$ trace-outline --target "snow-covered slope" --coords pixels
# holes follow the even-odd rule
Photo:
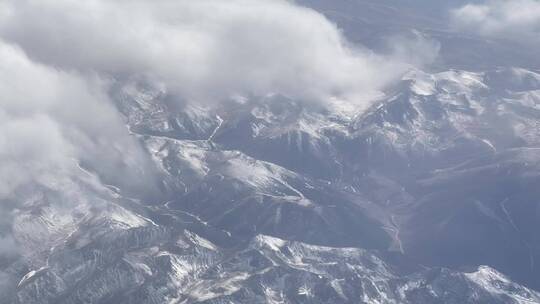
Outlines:
[[[156,201],[130,197],[129,192],[104,182],[91,170],[80,167],[79,177],[30,186],[13,198],[23,203],[12,213],[11,230],[19,255],[0,260],[1,274],[11,282],[0,303],[540,303],[540,295],[523,285],[538,287],[538,232],[539,164],[540,75],[521,69],[500,69],[484,72],[451,71],[432,74],[413,69],[365,113],[333,101],[329,107],[301,102],[277,95],[248,99],[237,98],[222,104],[200,107],[187,102],[179,108],[162,87],[138,82],[116,88],[118,106],[126,118],[128,128],[150,154],[161,181],[164,198]]]
[[[442,45],[440,58],[429,71],[413,67],[399,80],[386,88],[367,110],[352,102],[336,99],[314,102],[277,94],[262,96],[237,96],[218,102],[201,103],[182,99],[164,85],[142,77],[115,79],[108,93],[126,122],[126,129],[147,154],[159,195],[146,195],[129,186],[130,176],[111,181],[76,158],[77,171],[64,179],[46,174],[41,181],[22,186],[0,202],[0,212],[8,210],[0,222],[0,304],[125,303],[352,303],[382,304],[483,303],[540,303],[540,240],[540,75],[537,53],[502,46],[500,41],[491,41],[447,31],[438,12],[428,17],[427,10],[438,10],[426,1],[363,0],[359,1],[303,0],[298,2],[319,10],[341,26],[350,41],[361,41],[371,49],[386,51],[380,38],[412,34],[436,38]],[[529,64],[529,69],[509,67]]]

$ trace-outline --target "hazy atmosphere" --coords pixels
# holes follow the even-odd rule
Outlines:
[[[0,299],[0,304],[56,303],[364,303],[368,304],[501,303],[540,303],[540,81],[540,0],[165,0],[149,1],[95,0],[0,0]]]

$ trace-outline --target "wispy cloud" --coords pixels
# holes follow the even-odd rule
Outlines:
[[[540,1],[536,0],[514,0],[510,1],[500,0],[491,0],[481,4],[469,4],[456,9],[451,12],[451,19],[454,26],[461,30],[475,33],[490,38],[499,38],[511,40],[527,44],[540,45]]]
[[[143,151],[129,135],[122,123],[121,118],[106,95],[106,83],[95,77],[83,76],[74,72],[66,72],[34,62],[19,48],[0,40],[0,94],[2,98],[0,105],[0,199],[9,196],[17,187],[30,183],[45,183],[73,176],[79,162],[88,163],[103,173],[114,175],[122,173],[129,177],[129,170],[136,170],[145,164]]]

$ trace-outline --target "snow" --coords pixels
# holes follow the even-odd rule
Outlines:
[[[411,292],[426,293],[433,297],[440,296],[422,272],[407,276],[398,275],[372,252],[356,248],[338,248],[311,245],[260,234],[248,245],[225,249],[212,243],[213,237],[186,230],[175,231],[169,240],[155,240],[142,254],[126,247],[117,258],[129,264],[138,285],[143,277],[158,290],[152,295],[159,301],[165,298],[173,302],[217,299],[233,302],[235,292],[271,303],[282,303],[297,295],[312,296],[315,291],[312,279],[324,281],[342,298],[349,302],[363,299],[367,303],[406,303]],[[415,115],[396,114],[404,123],[387,119],[362,129],[362,116],[358,116],[359,108],[342,100],[332,99],[330,103],[335,107],[324,113],[303,109],[297,113],[286,112],[287,120],[263,107],[251,112],[257,121],[252,124],[257,140],[286,135],[290,140],[289,144],[300,152],[320,152],[336,143],[329,133],[339,135],[346,145],[368,134],[362,144],[372,147],[383,140],[388,150],[396,151],[405,157],[419,151],[436,156],[457,146],[456,139],[474,141],[474,149],[482,145],[498,153],[489,157],[496,158],[505,153],[516,152],[511,161],[530,167],[539,163],[538,150],[531,144],[538,139],[538,123],[532,114],[540,107],[540,90],[506,92],[505,98],[487,99],[484,94],[490,81],[484,73],[453,71],[433,74],[413,70],[402,79],[410,85],[407,99],[382,100],[377,111],[389,115],[388,105],[401,102],[411,107]],[[313,192],[322,191],[318,186],[324,184],[358,198],[362,196],[364,189],[361,181],[354,185],[313,179],[283,167],[210,142],[222,128],[230,127],[214,108],[187,109],[187,119],[192,119],[196,128],[205,130],[199,140],[180,140],[161,135],[139,137],[168,178],[186,186],[186,193],[208,182],[208,192],[214,187],[210,182],[242,184],[249,194],[275,201],[322,210]],[[69,248],[84,256],[104,254],[98,248],[89,255],[83,247],[95,241],[93,234],[85,234],[81,226],[99,229],[96,235],[106,234],[112,238],[123,233],[154,229],[161,225],[143,215],[114,203],[121,195],[121,190],[111,185],[103,185],[110,190],[89,194],[65,181],[52,179],[45,184],[61,194],[61,203],[77,202],[77,210],[59,207],[58,202],[44,203],[44,197],[35,197],[23,204],[24,208],[14,213],[13,228],[25,251],[44,253],[33,265],[44,265],[40,261],[52,256],[50,267],[67,267],[61,271],[54,269],[46,273],[75,273],[100,262],[98,257],[75,265],[64,265],[54,260],[74,239],[76,245]],[[501,298],[508,296],[518,303],[540,303],[539,294],[516,284],[490,267],[480,267],[477,272],[466,274],[450,270],[436,283],[449,288],[466,280],[468,291],[480,296],[484,291]],[[519,136],[527,139],[530,145],[519,152],[505,149],[504,141],[485,130],[484,114],[511,119],[509,126]],[[495,205],[487,201],[471,201],[478,212],[519,232],[517,213],[513,214],[507,199]],[[396,215],[395,210],[384,210],[384,218],[378,218],[393,240],[390,250],[405,253],[401,238],[410,236],[399,230],[406,219]],[[190,214],[192,221],[210,231],[223,231],[234,238],[239,235],[220,229],[214,220],[203,221],[197,211],[168,210],[173,205],[170,201],[151,210],[165,214]],[[139,94],[135,91],[139,106],[147,111],[157,111],[158,104],[153,93],[143,92]],[[172,127],[155,112],[156,116],[140,118],[136,123],[149,123],[153,131]],[[438,177],[466,172],[471,167],[461,161],[438,171]],[[39,268],[24,275],[19,284],[22,293],[32,293],[25,285],[34,281],[45,268]],[[275,210],[274,225],[285,225],[287,205],[281,204]],[[281,278],[275,278],[276,272],[292,278],[298,282],[286,293]],[[328,159],[346,173],[348,162],[332,154]],[[80,167],[77,172],[86,182],[96,175]],[[517,78],[540,79],[534,75],[516,69]],[[354,299],[350,291],[360,289],[357,279],[367,291]],[[174,206],[181,209],[182,193],[178,193]],[[358,119],[358,133],[350,131],[354,119]],[[120,273],[113,270],[110,278],[104,275],[103,283]],[[264,263],[247,263],[251,258],[261,259]],[[345,278],[355,277],[353,289]],[[250,106],[250,100],[243,98],[241,106]],[[314,151],[303,151],[306,141]],[[385,194],[384,204],[391,205]],[[42,288],[51,287],[44,281]],[[296,234],[290,239],[301,239]],[[341,208],[337,202],[332,207]]]
[[[467,278],[487,291],[495,295],[504,295],[508,296],[518,304],[523,304],[540,303],[540,294],[518,285],[512,282],[505,276],[493,269],[487,266],[480,266],[476,272],[464,274]]]
[[[48,269],[47,265],[36,270],[33,270],[24,275],[22,279],[20,281],[17,286],[20,287],[28,282],[38,274]]]
[[[212,141],[216,134],[218,132],[222,125],[224,121],[219,115],[216,115],[216,120],[217,118],[218,123],[217,127],[213,130],[211,134],[207,140],[210,141]]]
[[[199,236],[198,235],[186,230],[184,234],[190,241],[197,245],[208,249],[213,251],[217,251],[218,249],[213,243]]]
[[[434,95],[436,92],[436,80],[434,76],[428,74],[418,70],[412,70],[403,77],[403,80],[407,80],[411,81],[411,91],[417,95],[426,96]]]
[[[113,221],[119,227],[125,228],[125,229],[141,227],[147,226],[149,224],[156,224],[151,221],[139,215],[133,213],[119,206],[110,206],[106,213],[103,215]]]
[[[277,251],[278,251],[287,244],[287,242],[281,239],[273,237],[262,235],[257,235],[256,239],[261,245],[266,246],[272,250]]]
[[[497,149],[495,147],[489,140],[485,139],[481,139],[482,143],[483,142],[490,147],[493,151],[495,154],[497,151]]]
[[[230,295],[236,292],[242,288],[242,283],[250,277],[249,273],[241,272],[236,273],[226,274],[227,275],[223,278],[209,282],[203,280],[190,289],[189,294],[195,301],[201,302],[210,300],[221,296],[225,296]]]

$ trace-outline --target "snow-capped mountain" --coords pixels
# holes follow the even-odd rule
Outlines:
[[[52,48],[35,57],[24,42],[19,43],[32,59],[40,60],[38,77],[53,77],[42,71],[47,63],[64,74],[54,76],[61,80],[72,74],[105,90],[102,94],[122,123],[120,132],[106,123],[96,126],[62,108],[71,103],[51,105],[53,117],[69,127],[68,138],[76,138],[81,151],[66,154],[73,167],[64,175],[61,166],[37,168],[38,174],[13,187],[0,187],[0,239],[0,304],[157,303],[364,303],[368,304],[497,303],[540,303],[540,188],[540,65],[533,49],[524,41],[521,47],[511,47],[515,41],[460,32],[448,26],[448,10],[470,2],[457,0],[438,5],[422,0],[347,1],[303,0],[294,2],[313,9],[294,8],[317,20],[332,20],[349,42],[363,44],[369,56],[391,60],[400,74],[368,94],[370,102],[355,102],[337,95],[320,101],[284,88],[281,93],[223,95],[220,100],[205,100],[206,94],[187,94],[174,80],[192,81],[175,73],[176,66],[151,69],[155,61],[170,44],[158,44],[148,53],[123,54],[133,66],[105,60],[105,74],[98,57],[60,61]],[[184,20],[157,10],[166,30],[149,21],[119,40],[126,43],[146,31],[163,39]],[[221,33],[220,23],[203,24],[206,31],[197,32],[197,26],[183,28],[198,44],[214,46],[214,29]],[[210,79],[215,87],[233,85],[238,69]],[[0,119],[10,120],[26,111],[0,102]],[[18,40],[3,24],[4,15],[0,11],[0,55],[18,51],[2,52],[2,39]],[[393,48],[400,40],[410,40],[429,50],[429,56],[415,53],[416,47]],[[22,162],[0,147],[0,165]],[[57,98],[58,92],[36,86],[38,98]],[[120,159],[90,157],[133,149],[140,154],[121,154]],[[66,83],[70,103],[76,96],[77,81]],[[208,17],[185,3],[190,10],[186,20]],[[50,105],[30,104],[32,118]],[[108,143],[100,134],[123,133]],[[145,73],[130,75],[141,60]],[[382,65],[371,77],[393,70]],[[303,66],[309,83],[320,84]],[[7,137],[0,131],[0,145],[8,145]],[[204,68],[189,76],[204,78]],[[98,153],[87,147],[111,147]],[[18,166],[4,170],[15,177]],[[191,86],[207,89],[205,81]],[[84,128],[100,130],[88,136]],[[106,110],[99,108],[98,114],[108,117]],[[275,1],[280,5],[293,5],[287,1]],[[348,77],[338,73],[338,82]],[[115,44],[112,54],[122,48]]]
[[[431,74],[412,70],[367,112],[358,114],[343,108],[312,107],[279,95],[250,100],[233,100],[221,107],[203,108],[186,103],[184,107],[170,108],[164,90],[131,82],[117,90],[118,106],[125,115],[128,129],[144,144],[161,173],[164,201],[140,201],[113,185],[103,186],[92,169],[80,167],[80,181],[31,187],[20,194],[26,205],[13,214],[14,236],[25,256],[9,262],[5,272],[14,282],[3,303],[421,303],[539,303],[540,294],[517,283],[537,287],[538,222],[535,184],[539,182],[538,130],[540,75],[521,69],[503,69],[479,73],[453,71]]]

